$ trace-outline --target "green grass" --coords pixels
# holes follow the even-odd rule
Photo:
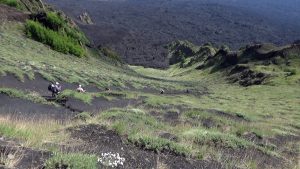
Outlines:
[[[66,153],[68,154],[60,153],[55,153],[53,157],[52,157],[46,161],[46,169],[53,169],[60,168],[63,166],[67,166],[67,168],[78,169],[97,169],[97,157],[94,155],[85,154],[75,153]]]
[[[22,9],[21,5],[19,4],[19,0],[0,0],[0,3],[5,4],[9,6],[14,7],[18,9]]]
[[[77,99],[84,102],[84,103],[91,104],[93,97],[91,93],[80,93],[76,91],[68,89],[66,90],[64,90],[59,96],[60,98],[69,97]]]
[[[186,139],[190,139],[194,140],[195,143],[202,145],[211,144],[215,144],[218,148],[218,146],[222,147],[235,148],[246,148],[252,145],[253,147],[254,145],[254,144],[243,139],[237,137],[233,135],[228,134],[224,134],[220,132],[216,131],[209,131],[201,129],[193,129],[183,133],[183,134]]]
[[[57,121],[47,119],[43,120],[36,120],[20,119],[16,120],[9,117],[5,117],[1,116],[0,119],[0,135],[11,139],[16,139],[20,141],[26,146],[38,147],[42,147],[44,142],[50,142],[59,143],[64,141],[68,138],[68,134],[64,132],[57,132],[54,134],[55,131],[61,130],[64,126],[60,125]]]
[[[0,32],[1,36],[0,43],[0,50],[2,55],[0,55],[0,64],[5,66],[0,68],[0,72],[12,72],[22,76],[35,72],[40,73],[49,80],[60,80],[72,83],[78,83],[83,84],[92,83],[101,88],[113,86],[125,88],[129,88],[130,85],[138,88],[150,87],[155,88],[163,88],[181,89],[185,88],[184,84],[179,84],[168,81],[162,82],[158,80],[144,78],[130,69],[126,66],[119,67],[107,61],[103,58],[97,55],[97,51],[87,51],[87,57],[83,58],[79,58],[57,52],[42,44],[25,37],[23,32],[24,28],[24,24],[9,23],[0,26]]]
[[[72,54],[79,57],[83,57],[85,54],[85,49],[79,45],[77,41],[67,36],[59,34],[59,33],[43,26],[38,22],[29,20],[26,24],[26,34],[30,37],[38,41],[48,45],[52,47],[55,50],[64,53],[68,54]]]
[[[35,103],[38,103],[52,105],[57,105],[54,103],[48,102],[47,100],[42,97],[39,93],[35,92],[23,92],[25,91],[9,88],[0,88],[0,94],[4,94],[9,96],[12,97],[18,98],[26,100],[29,100]]]
[[[153,137],[142,135],[134,135],[129,137],[129,141],[136,145],[141,147],[144,149],[148,150],[152,150],[158,152],[168,151],[174,153],[178,155],[189,157],[191,155],[191,151],[190,147],[184,146],[169,140],[157,137]]]

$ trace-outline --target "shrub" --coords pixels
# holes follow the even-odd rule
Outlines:
[[[56,30],[57,31],[63,27],[65,22],[59,15],[54,12],[49,12],[45,15],[47,16],[46,19],[48,25],[50,29]]]
[[[85,50],[79,45],[77,41],[67,36],[59,34],[59,33],[45,27],[38,22],[30,20],[26,22],[26,34],[30,37],[38,41],[48,45],[52,47],[56,51],[68,54],[69,53],[79,57],[81,57],[85,55]]]
[[[2,3],[12,7],[20,8],[20,6],[17,0],[0,0],[0,3]]]

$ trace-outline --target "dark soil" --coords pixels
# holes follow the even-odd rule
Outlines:
[[[259,85],[264,83],[265,81],[269,76],[270,75],[260,72],[255,72],[249,69],[248,67],[237,65],[231,71],[229,75],[228,80],[232,83],[237,83],[240,85],[245,87],[253,85]]]
[[[39,169],[43,169],[45,161],[50,157],[51,157],[51,153],[47,151],[37,150],[20,146],[20,145],[14,142],[2,140],[0,140],[0,156],[8,159],[8,155],[13,155],[14,159],[18,161],[15,165],[14,167],[20,169],[33,169],[31,168]],[[5,165],[3,164],[3,169]],[[1,165],[0,163],[0,167],[1,169]]]
[[[164,116],[164,121],[168,122],[172,124],[176,124],[180,123],[180,112],[178,111],[169,111],[165,113]]]
[[[208,111],[210,113],[214,113],[214,114],[222,116],[236,121],[249,121],[242,116],[236,115],[235,115],[231,113],[226,112],[213,109],[207,109],[209,110],[205,110]]]
[[[0,24],[6,21],[14,21],[25,22],[25,20],[29,18],[29,14],[24,13],[19,11],[14,8],[1,4],[0,5]]]
[[[175,141],[176,143],[179,139],[177,136],[167,132],[161,132],[160,134],[159,132],[159,137],[170,140],[171,141]]]
[[[205,119],[202,120],[202,125],[207,128],[210,128],[217,127],[213,119],[209,118]]]
[[[124,165],[117,168],[120,168],[155,168],[159,168],[162,164],[168,168],[182,169],[215,168],[222,168],[221,165],[216,162],[203,161],[197,160],[187,159],[183,157],[179,156],[175,156],[167,153],[163,153],[157,154],[152,151],[146,151],[139,148],[131,144],[126,144],[123,139],[114,132],[115,131],[108,130],[104,127],[96,125],[90,125],[86,126],[81,126],[74,128],[69,129],[73,138],[83,140],[84,144],[82,145],[87,153],[93,153],[99,156],[103,153],[111,152],[114,153],[119,153],[121,157],[123,157],[126,159]]]
[[[237,160],[243,161],[245,159],[249,160],[253,160],[256,162],[257,166],[257,168],[268,168],[268,166],[272,166],[274,168],[285,168],[285,160],[282,158],[271,156],[259,150],[254,148],[237,149],[227,148],[229,149],[224,149],[222,150],[224,154],[223,159],[221,159],[226,161],[226,159]]]
[[[0,94],[0,114],[2,115],[9,116],[13,118],[28,119],[43,119],[48,118],[55,119],[59,121],[64,121],[71,118],[75,116],[76,112],[73,112],[63,107],[57,107],[50,105],[41,104],[30,101],[17,98],[12,98],[6,95],[2,94]]]
[[[300,142],[300,135],[296,136],[292,135],[279,135],[273,138],[270,138],[269,141],[279,147],[283,145],[285,145],[290,142]]]

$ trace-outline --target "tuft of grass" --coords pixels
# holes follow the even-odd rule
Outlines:
[[[80,93],[76,91],[68,89],[66,90],[64,90],[59,96],[60,98],[69,97],[77,99],[84,102],[84,103],[91,104],[93,98],[92,94],[87,92],[85,93]]]
[[[77,153],[66,153],[68,154],[60,153],[54,153],[54,156],[47,160],[46,163],[46,169],[66,168],[79,169],[97,169],[97,160],[98,160],[97,156],[93,155]]]
[[[91,118],[91,113],[87,112],[82,112],[78,114],[75,116],[75,119],[79,119],[85,121],[86,121]]]
[[[144,149],[148,150],[152,150],[156,152],[163,152],[165,151],[177,154],[178,155],[186,156],[187,157],[191,155],[191,149],[188,147],[184,145],[181,145],[172,141],[162,138],[152,136],[138,135],[133,135],[128,138],[130,142],[134,143],[134,144],[143,148]]]
[[[254,144],[243,139],[242,139],[230,134],[226,134],[216,131],[212,131],[201,129],[191,129],[191,130],[184,132],[183,135],[186,139],[190,139],[194,140],[194,142],[201,145],[210,144],[217,146],[227,147],[232,148],[246,148],[250,146],[253,146]]]

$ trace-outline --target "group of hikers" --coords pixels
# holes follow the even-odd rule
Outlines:
[[[49,84],[48,89],[51,93],[52,91],[52,97],[56,97],[62,90],[62,87],[59,82],[55,82],[57,83],[53,83]],[[79,84],[78,89],[77,87],[76,91],[82,93],[86,92],[87,91],[83,89],[82,85]]]
[[[48,89],[51,93],[52,91],[52,97],[56,97],[62,90],[62,85],[61,87],[60,83],[56,82],[57,83],[51,83],[48,87]],[[76,90],[78,92],[83,93],[87,91],[83,89],[82,85],[79,84]],[[165,92],[162,88],[160,91],[160,94],[165,94]],[[189,93],[190,91],[188,89],[184,92]],[[109,91],[110,90],[109,88],[105,88],[105,90]]]

